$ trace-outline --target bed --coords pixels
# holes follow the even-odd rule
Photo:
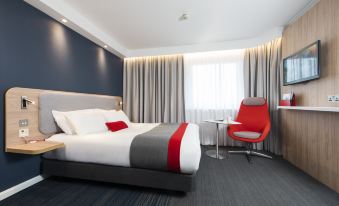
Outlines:
[[[49,152],[43,155],[42,166],[42,173],[48,175],[67,177],[132,185],[188,192],[194,190],[196,173],[198,170],[201,155],[199,137],[199,129],[197,125],[193,124],[178,124],[140,123],[129,123],[127,128],[115,132],[107,131],[80,135],[75,133],[71,135],[63,133],[54,120],[51,112],[52,110],[65,111],[69,111],[83,109],[102,109],[106,110],[115,109],[119,109],[119,104],[115,98],[110,98],[99,96],[80,94],[73,94],[49,91],[40,94],[39,101],[39,127],[41,132],[47,134],[53,134],[45,141],[55,141],[65,143],[65,148],[60,149]],[[174,142],[176,149],[174,154],[170,149],[172,137],[168,140],[168,145],[161,142],[153,145],[159,139],[149,139],[150,136],[155,136],[164,134],[169,131],[176,133],[185,125],[184,131],[181,136],[180,145]],[[177,167],[171,169],[169,162],[173,162],[173,158],[177,160]],[[164,162],[168,163],[164,167]]]

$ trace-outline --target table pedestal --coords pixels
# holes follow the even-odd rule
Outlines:
[[[218,153],[218,155],[216,151],[217,150],[207,150],[205,154],[210,157],[212,158],[219,159],[225,159],[226,157],[226,155],[220,154],[220,150]]]
[[[218,123],[216,124],[217,128],[216,141],[216,149],[214,150],[210,150],[206,151],[206,155],[212,158],[218,159],[222,159],[226,158],[226,156],[221,154],[220,154],[218,146],[219,142],[218,144],[219,138],[219,125]]]

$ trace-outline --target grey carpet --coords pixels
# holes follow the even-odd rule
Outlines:
[[[339,205],[339,195],[303,172],[279,157],[276,157],[272,160],[256,157],[253,158],[253,163],[249,165],[244,155],[230,155],[228,159],[220,160],[216,160],[202,155],[200,168],[197,179],[197,190],[188,194],[136,187],[62,178],[50,178],[39,183],[1,202],[0,205],[11,205],[16,206],[23,205],[27,206],[44,205],[77,205],[81,206],[88,205],[170,205],[174,206],[189,205],[205,206],[206,205],[230,205],[234,206],[243,205],[259,206],[272,205],[308,205],[312,206],[331,205],[329,206]],[[203,147],[203,151],[207,150]]]

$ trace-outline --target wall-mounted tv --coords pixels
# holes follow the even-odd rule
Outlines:
[[[312,80],[320,78],[320,39],[314,43],[310,45],[298,52],[288,57],[283,60],[283,82],[284,86]]]

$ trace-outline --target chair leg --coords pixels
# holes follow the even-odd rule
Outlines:
[[[271,156],[265,154],[253,151],[251,151],[251,155],[253,155],[266,158],[273,159],[272,156]]]
[[[247,159],[250,164],[252,163],[251,152],[252,154],[252,144],[248,143],[247,142],[246,147],[247,152],[246,157]]]
[[[232,151],[228,151],[228,153],[233,154],[245,154],[247,159],[249,163],[252,163],[252,156],[257,156],[266,158],[273,159],[271,156],[261,153],[257,152],[252,150],[252,145],[251,143],[247,143],[245,147],[246,147],[246,150]]]
[[[249,164],[250,163],[251,165],[252,161],[251,155],[246,153],[246,158]]]
[[[228,153],[233,154],[231,153],[236,154],[247,154],[247,151],[240,150],[242,151],[228,151]]]
[[[245,148],[247,149],[243,150],[233,151],[228,151],[229,154],[245,154],[246,158],[250,164],[251,162],[252,164],[251,151],[251,144],[246,144]]]

